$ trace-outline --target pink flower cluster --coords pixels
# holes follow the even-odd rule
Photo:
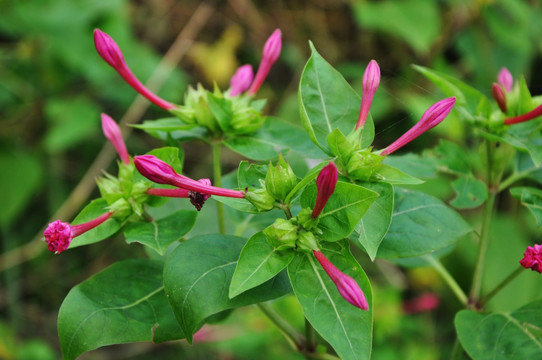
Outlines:
[[[520,261],[521,266],[527,269],[531,269],[537,272],[542,273],[542,245],[535,244],[534,246],[528,246],[524,253],[524,257]]]

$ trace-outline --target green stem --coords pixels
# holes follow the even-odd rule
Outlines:
[[[517,172],[519,173],[514,173],[500,183],[498,190],[498,192],[500,192],[506,189],[511,185],[517,181],[522,179],[527,176],[529,172]]]
[[[526,269],[520,266],[513,272],[494,288],[491,292],[481,299],[479,303],[481,308],[482,307],[486,304],[497,294],[511,282],[520,274]]]
[[[213,172],[214,186],[218,187],[222,187],[221,179],[222,175],[221,170],[220,156],[221,146],[221,141],[212,141],[211,144],[212,150],[213,168]],[[218,225],[220,234],[225,234],[226,232],[223,203],[216,201]]]
[[[292,218],[292,215],[291,210],[288,204],[283,204],[280,206],[280,210],[281,208],[285,214],[286,218],[288,220]]]
[[[269,304],[265,303],[256,304],[264,314],[280,329],[283,334],[296,348],[298,350],[303,351],[305,344],[305,339],[303,335],[299,333],[296,329],[275,311]]]
[[[426,256],[425,258],[441,276],[461,303],[466,306],[468,299],[465,293],[453,277],[442,264],[440,261],[432,256]]]

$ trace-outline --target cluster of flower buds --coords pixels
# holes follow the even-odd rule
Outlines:
[[[524,253],[524,257],[520,261],[521,266],[527,269],[531,269],[539,273],[542,273],[542,245],[536,244],[533,246],[528,246]]]

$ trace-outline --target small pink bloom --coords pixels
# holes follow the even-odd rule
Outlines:
[[[440,304],[440,300],[437,294],[433,293],[427,293],[415,298],[405,302],[403,305],[404,312],[410,314],[422,312],[426,312],[435,309]]]
[[[251,65],[244,65],[239,67],[235,73],[232,77],[230,81],[230,85],[231,89],[230,92],[230,96],[236,96],[246,91],[250,86],[252,82],[254,76],[253,74],[253,70]]]
[[[502,87],[503,86],[496,83],[492,83],[492,93],[493,97],[496,101],[499,107],[503,113],[506,113],[507,108],[506,105],[506,96],[504,91]]]
[[[312,217],[315,218],[319,216],[335,189],[338,178],[338,174],[337,169],[334,163],[331,162],[322,169],[319,174],[316,181],[317,191],[317,196],[314,208],[313,207]]]
[[[504,124],[509,125],[510,125],[527,121],[531,120],[542,115],[542,105],[539,105],[539,106],[527,113],[519,116],[507,118],[504,120]]]
[[[227,189],[211,186],[209,180],[197,181],[176,173],[174,169],[168,164],[152,155],[143,155],[134,157],[134,163],[138,171],[144,176],[150,180],[157,183],[173,185],[179,188],[189,190],[209,196],[212,195],[237,198],[244,198],[245,193],[241,191]]]
[[[513,78],[510,72],[507,68],[503,67],[500,71],[497,78],[499,84],[503,86],[506,91],[509,92],[512,90],[513,84]]]
[[[542,245],[535,244],[534,246],[528,246],[524,253],[524,257],[520,261],[521,266],[527,269],[531,269],[537,272],[542,273]]]
[[[422,116],[419,122],[410,129],[398,139],[382,151],[381,155],[385,156],[390,154],[397,150],[440,123],[445,119],[452,109],[455,103],[456,97],[451,97],[439,101],[428,108]]]
[[[123,162],[128,165],[130,162],[130,158],[124,141],[122,135],[120,128],[114,120],[106,114],[103,113],[101,114],[102,128],[105,136],[112,144],[116,150],[120,157]]]
[[[125,81],[144,97],[158,106],[166,110],[169,110],[175,108],[174,104],[168,102],[154,94],[141,83],[130,70],[125,61],[122,53],[119,47],[113,39],[107,34],[98,29],[94,29],[94,40],[96,48],[100,56],[121,75]]]
[[[254,94],[258,91],[269,72],[272,66],[279,56],[281,51],[281,46],[282,42],[281,37],[281,29],[276,29],[268,39],[265,44],[262,53],[262,59],[254,80],[249,89],[247,94]]]
[[[49,250],[58,254],[67,249],[71,243],[72,239],[96,227],[104,222],[112,216],[113,212],[108,212],[86,223],[74,225],[57,220],[49,224],[47,228],[44,232],[45,241],[47,242]]]
[[[368,303],[363,292],[355,280],[351,277],[343,273],[332,264],[324,255],[321,251],[313,250],[313,253],[321,265],[324,270],[337,287],[338,291],[344,299],[353,305],[363,310],[368,310]]]
[[[375,60],[371,60],[368,65],[365,71],[363,78],[362,86],[363,90],[362,99],[360,109],[359,117],[356,125],[356,129],[357,129],[365,124],[373,99],[374,95],[378,88],[380,81],[380,70],[378,65]]]

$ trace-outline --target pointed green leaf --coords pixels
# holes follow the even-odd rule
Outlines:
[[[164,255],[168,247],[174,242],[179,240],[191,230],[197,218],[197,212],[194,210],[180,210],[164,218],[147,222],[141,222],[133,223],[127,226],[124,232],[127,243],[138,242],[153,249],[161,255]]]
[[[278,152],[275,147],[275,143],[271,141],[257,137],[254,133],[253,135],[240,136],[229,138],[223,142],[226,147],[235,152],[244,156],[249,159],[262,161],[272,159],[278,157]]]
[[[488,190],[485,183],[471,176],[461,177],[452,182],[452,186],[456,192],[456,197],[449,203],[457,209],[466,209],[478,207],[485,202],[488,196]]]
[[[91,244],[104,240],[116,233],[122,226],[121,222],[114,218],[110,218],[100,225],[73,239],[69,247],[70,248]],[[71,224],[76,225],[90,221],[102,215],[108,211],[107,209],[108,205],[106,200],[103,198],[99,198],[90,202],[78,215]]]
[[[462,148],[456,144],[442,139],[437,146],[433,149],[433,153],[436,158],[436,162],[442,171],[449,172],[460,175],[469,175],[471,172],[468,160],[468,156]]]
[[[370,359],[372,340],[372,292],[368,278],[349,250],[348,241],[340,241],[333,243],[325,243],[322,251],[325,255],[338,269],[355,279],[362,290],[369,304],[369,310],[364,311],[350,304],[342,297],[333,283],[312,254],[298,253],[288,267],[288,273],[294,292],[302,307],[305,316],[318,333],[333,347],[341,359],[345,360]]]
[[[378,257],[389,258],[399,258],[420,256],[443,248],[452,244],[458,239],[472,230],[469,224],[456,212],[438,199],[422,192],[396,188],[394,208],[391,225],[378,250]]]
[[[61,348],[64,359],[71,360],[85,352],[106,345],[145,341],[163,341],[183,338],[184,336],[179,326],[170,320],[175,318],[163,291],[162,272],[163,262],[148,260],[126,260],[115,264],[86,280],[72,289],[65,299],[59,311],[58,328]]]
[[[182,163],[184,158],[184,154],[180,148],[176,147],[163,147],[161,148],[153,149],[146,154],[157,156],[156,157],[173,167],[176,172],[181,173],[182,171]]]
[[[455,321],[456,330],[460,341],[467,353],[475,360],[511,360],[538,359],[542,353],[542,300],[538,300],[510,313],[501,312],[493,313],[480,313],[469,310],[460,311],[456,316]]]
[[[407,174],[420,178],[430,178],[434,177],[437,171],[437,165],[435,159],[430,158],[411,153],[407,153],[409,154],[388,156],[384,159],[383,163],[398,169]]]
[[[165,118],[153,120],[147,120],[140,124],[133,124],[130,126],[144,131],[152,136],[163,140],[167,139],[168,133],[175,139],[179,141],[185,141],[195,139],[206,140],[206,135],[207,130],[203,127],[191,124],[187,124],[175,117],[168,117],[170,118]]]
[[[231,281],[242,247],[247,243],[245,239],[233,236],[218,235],[204,235],[196,237],[182,243],[169,255],[164,268],[164,280],[165,290],[176,317],[184,332],[188,341],[192,342],[192,336],[208,317],[224,310],[231,309],[273,299],[281,296],[291,291],[285,275],[281,274],[261,285],[245,292],[230,300],[228,295]]]
[[[292,250],[277,251],[267,242],[266,237],[261,231],[250,238],[243,248],[236,267],[229,289],[229,297],[232,298],[267,281],[275,276],[287,266],[293,258],[296,253]]]
[[[252,164],[247,161],[241,161],[238,170],[237,174],[238,182],[238,186],[241,190],[247,188],[252,189],[259,188],[260,184],[259,179],[265,179],[268,169],[267,165]]]
[[[542,190],[536,188],[530,187],[515,187],[510,189],[510,193],[515,197],[520,200],[522,205],[526,206],[534,216],[538,227],[542,227]]]
[[[377,183],[363,183],[363,186],[380,195],[371,206],[367,212],[356,226],[355,231],[350,238],[359,246],[365,249],[371,260],[375,259],[379,247],[391,224],[394,200],[394,189],[392,185],[382,182]]]
[[[400,185],[417,185],[423,183],[424,181],[412,176],[405,173],[400,170],[388,165],[384,165],[372,176],[377,180],[391,184]]]

